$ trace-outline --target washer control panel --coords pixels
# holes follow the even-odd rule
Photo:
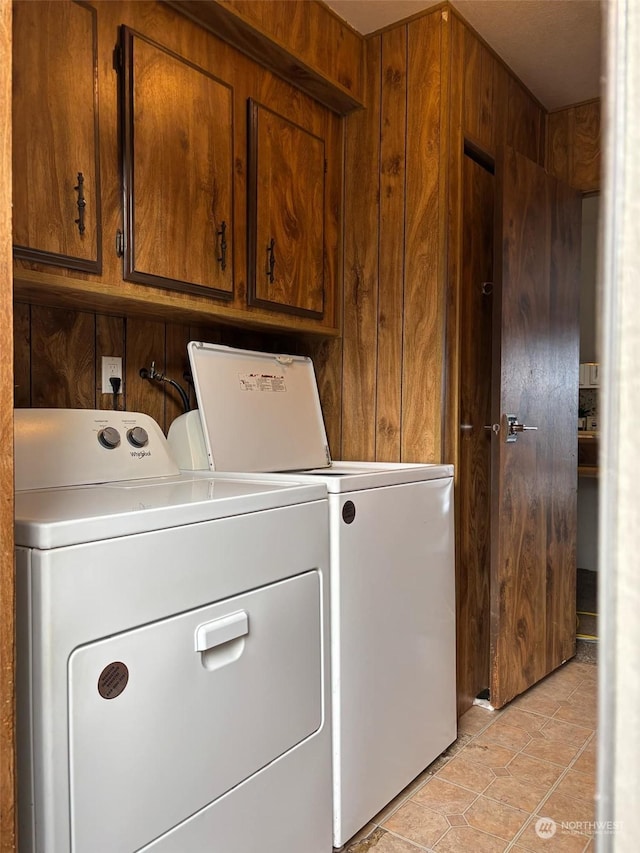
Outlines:
[[[150,417],[141,413],[93,410],[47,409],[16,409],[14,413],[16,490],[20,490],[103,483],[177,475],[179,471],[160,426]]]

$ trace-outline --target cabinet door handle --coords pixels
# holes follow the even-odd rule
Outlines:
[[[222,220],[220,230],[215,233],[220,239],[220,253],[217,259],[223,272],[226,270],[226,255],[227,251],[226,232],[227,225],[226,222]]]
[[[270,283],[273,284],[274,280],[274,269],[276,261],[275,256],[274,248],[275,244],[273,237],[267,247],[268,266],[267,275]]]
[[[73,221],[78,225],[79,234],[83,235],[86,229],[84,221],[86,202],[84,195],[84,178],[82,172],[77,172],[77,185],[73,188],[78,194],[77,204],[78,212],[78,218]]]

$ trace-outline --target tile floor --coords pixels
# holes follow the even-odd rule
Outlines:
[[[490,711],[474,705],[460,720],[458,741],[345,846],[342,853],[419,853],[424,850],[439,853],[501,853],[508,850],[535,853],[581,853],[596,850],[593,835],[595,780],[597,665],[574,659],[499,711]]]

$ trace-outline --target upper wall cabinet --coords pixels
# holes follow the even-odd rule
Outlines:
[[[324,140],[273,111],[249,99],[248,269],[249,304],[312,317],[322,317],[324,308],[324,282],[325,150]]]
[[[13,223],[14,253],[17,258],[91,272],[101,273],[100,180],[98,133],[97,23],[95,9],[81,2],[44,2],[34,1],[13,3]]]
[[[124,223],[124,278],[130,281],[228,298],[233,296],[233,94],[231,87],[196,65],[126,27],[121,27]]]

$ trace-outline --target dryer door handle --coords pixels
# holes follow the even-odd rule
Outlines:
[[[239,611],[203,624],[197,627],[195,634],[195,651],[203,652],[248,634],[249,630],[249,619],[246,611]]]

